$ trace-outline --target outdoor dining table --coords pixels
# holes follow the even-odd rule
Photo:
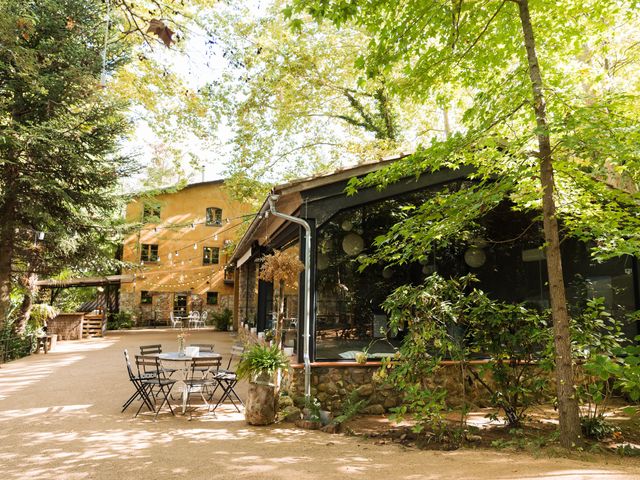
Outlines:
[[[200,352],[194,353],[187,348],[187,352],[183,354],[179,352],[169,352],[156,354],[161,362],[172,362],[172,367],[180,377],[177,381],[174,388],[182,389],[182,413],[184,414],[186,410],[188,395],[188,388],[185,382],[187,380],[192,358],[199,358],[222,359],[222,355],[214,352]],[[178,364],[182,363],[182,366],[179,367],[175,365]]]

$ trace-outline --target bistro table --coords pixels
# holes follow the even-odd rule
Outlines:
[[[197,347],[188,347],[185,354],[181,354],[180,352],[170,352],[155,354],[162,362],[172,362],[172,368],[176,368],[175,373],[181,376],[177,381],[175,388],[182,389],[182,413],[184,414],[186,410],[188,395],[188,387],[185,382],[188,378],[191,360],[194,358],[222,359],[222,355],[214,352],[200,352]],[[182,367],[176,367],[175,363],[182,363]]]

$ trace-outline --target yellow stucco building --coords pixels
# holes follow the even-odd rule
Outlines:
[[[231,199],[225,191],[223,180],[191,184],[178,191],[167,191],[153,197],[143,196],[129,203],[126,210],[126,218],[128,222],[141,224],[141,228],[126,238],[123,246],[122,259],[136,266],[122,273],[135,276],[133,283],[122,283],[120,291],[120,310],[132,313],[137,325],[169,324],[170,311],[177,316],[184,316],[192,311],[214,311],[233,308],[233,274],[225,269],[232,243],[237,237],[245,216],[250,213],[251,208],[247,205]]]

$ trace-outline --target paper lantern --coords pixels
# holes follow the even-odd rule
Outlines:
[[[362,251],[364,247],[364,241],[361,236],[355,233],[350,233],[343,238],[342,245],[343,250],[347,255],[352,256],[358,255]]]
[[[471,247],[466,250],[464,256],[464,260],[467,265],[473,268],[478,268],[482,266],[486,261],[486,254],[483,249],[476,247]]]

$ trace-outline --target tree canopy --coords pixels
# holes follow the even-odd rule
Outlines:
[[[7,1],[0,4],[0,31],[2,48],[0,52],[0,215],[2,222],[0,233],[0,322],[5,320],[12,280],[24,276],[56,273],[69,264],[92,270],[100,269],[100,259],[110,262],[114,253],[103,240],[115,240],[112,219],[119,202],[119,179],[131,171],[131,162],[119,153],[119,141],[130,127],[122,112],[125,105],[105,92],[100,83],[103,70],[116,68],[128,59],[126,46],[118,44],[109,49],[103,62],[104,30],[104,14],[101,2],[80,3],[73,1],[46,0],[35,2]]]

